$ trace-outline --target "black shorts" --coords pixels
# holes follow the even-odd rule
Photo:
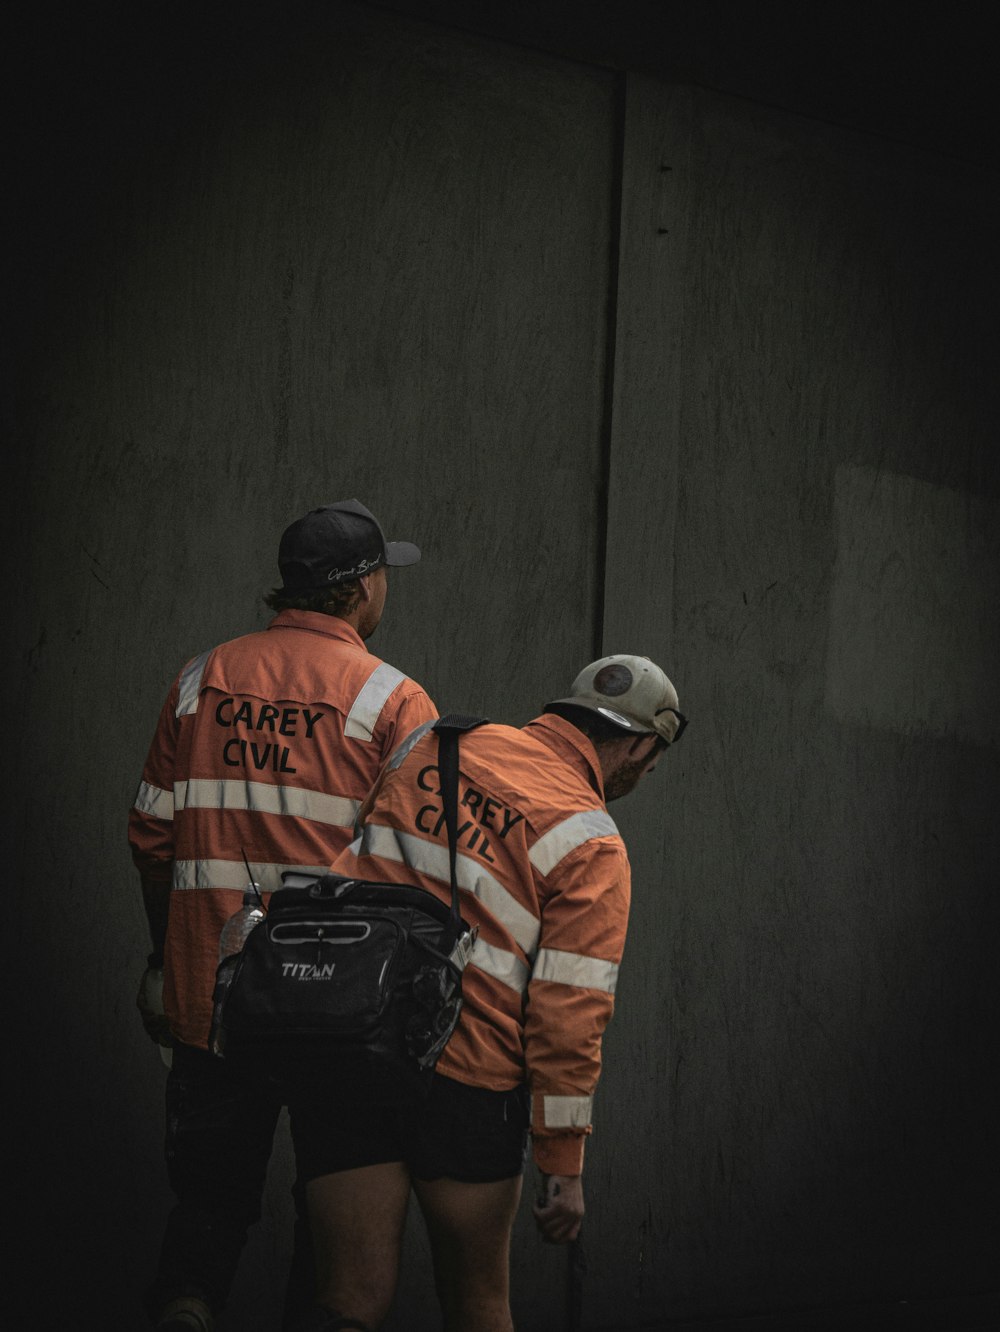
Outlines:
[[[530,1124],[530,1102],[525,1086],[501,1092],[468,1086],[435,1073],[426,1100],[401,1107],[374,1107],[338,1097],[315,1095],[294,1098],[289,1106],[299,1184],[323,1175],[371,1165],[403,1161],[415,1178],[427,1181],[442,1178],[482,1184],[522,1174]]]

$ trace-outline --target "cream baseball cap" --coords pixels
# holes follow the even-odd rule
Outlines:
[[[678,695],[671,681],[661,669],[647,657],[615,653],[587,665],[574,680],[569,696],[555,700],[546,706],[562,705],[588,708],[626,730],[639,733],[655,732],[669,744],[677,740],[688,722],[678,710]]]

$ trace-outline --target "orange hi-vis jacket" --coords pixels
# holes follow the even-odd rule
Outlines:
[[[282,870],[322,873],[350,840],[357,813],[383,762],[410,732],[438,714],[423,688],[368,652],[358,633],[343,620],[316,612],[284,610],[263,630],[217,646],[188,662],[173,683],[160,716],[128,825],[134,862],[145,877],[171,883],[164,967],[164,1006],[172,1032],[182,1043],[207,1046],[220,931],[225,921],[239,908],[248,878],[244,855],[264,895],[280,887]]]
[[[479,931],[463,983],[464,1004],[458,1024],[436,1067],[441,1074],[470,1085],[504,1091],[527,1081],[532,1095],[532,1130],[534,1159],[545,1173],[575,1175],[582,1171],[584,1139],[591,1130],[592,1102],[600,1071],[602,1034],[612,1014],[614,991],[625,940],[630,894],[630,868],[624,844],[604,805],[602,776],[593,745],[578,729],[554,714],[545,714],[519,729],[489,724],[461,735],[457,870],[463,917]],[[423,727],[395,752],[359,813],[358,837],[331,866],[336,873],[377,881],[417,883],[444,900],[451,900],[447,840],[437,766],[437,735]]]

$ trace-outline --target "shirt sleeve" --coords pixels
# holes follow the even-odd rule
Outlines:
[[[601,1072],[601,1038],[613,1012],[615,989],[626,936],[630,895],[629,861],[621,839],[616,836],[590,840],[559,863],[546,878],[547,894],[543,899],[539,947],[528,988],[525,1024],[526,1059],[532,1099],[533,1158],[544,1173],[574,1175],[582,1172],[585,1137],[591,1132],[593,1098]]]
[[[397,705],[392,713],[382,741],[381,758],[384,763],[411,733],[425,722],[437,720],[438,714],[436,707],[421,686],[410,681],[400,687]]]
[[[146,878],[157,880],[170,881],[174,856],[174,766],[179,728],[177,713],[179,690],[179,677],[173,684],[162,709],[146,760],[135,799],[129,814],[128,833],[134,864]]]

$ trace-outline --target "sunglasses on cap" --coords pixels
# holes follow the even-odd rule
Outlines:
[[[676,709],[669,707],[657,710],[657,716],[664,712],[669,712],[677,718],[678,722],[677,730],[671,740],[666,740],[665,737],[660,737],[663,741],[664,745],[668,747],[673,744],[677,744],[688,724],[688,718],[686,717]]]

